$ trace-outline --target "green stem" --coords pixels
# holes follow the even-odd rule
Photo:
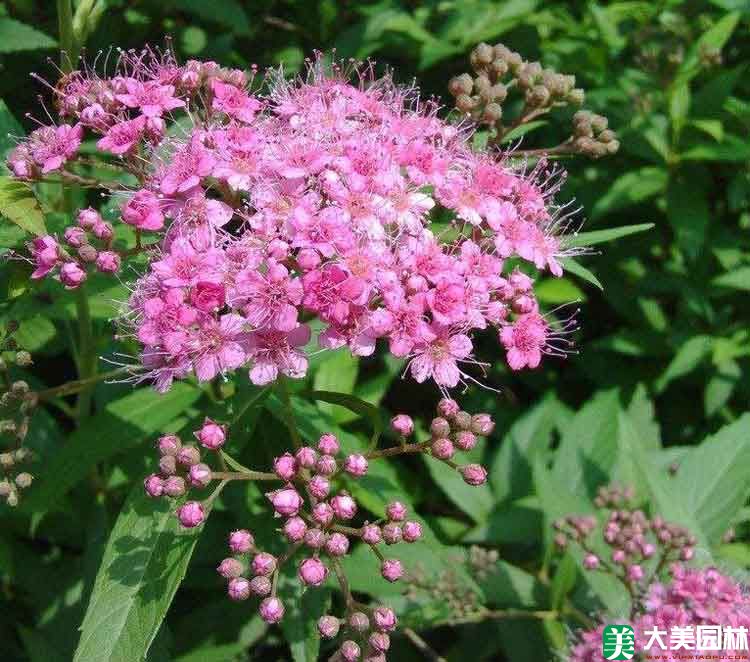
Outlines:
[[[79,47],[76,43],[74,32],[72,4],[71,0],[57,0],[57,7],[59,38],[61,49],[63,53],[61,56],[61,67],[64,72],[70,72],[75,68],[78,56]]]
[[[224,481],[239,480],[268,481],[280,481],[279,477],[275,474],[271,473],[248,470],[246,471],[231,472],[217,471],[212,472],[212,477],[215,479],[219,479]]]

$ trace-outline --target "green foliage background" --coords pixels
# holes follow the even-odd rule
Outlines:
[[[581,205],[590,231],[651,222],[654,229],[601,245],[601,253],[581,259],[603,287],[572,276],[542,282],[539,297],[547,307],[580,299],[580,353],[531,373],[511,374],[489,343],[480,353],[496,358],[488,378],[502,393],[474,391],[462,400],[468,410],[490,410],[499,423],[482,456],[492,470],[489,486],[467,489],[453,473],[420,458],[380,469],[357,489],[364,505],[375,512],[393,495],[411,502],[430,529],[425,544],[409,547],[411,568],[421,567],[427,584],[456,582],[489,610],[522,609],[550,612],[544,619],[457,618],[439,592],[421,589],[406,598],[379,579],[374,560],[356,551],[348,563],[355,590],[393,601],[411,626],[447,659],[545,661],[564,651],[573,611],[602,608],[614,616],[627,612],[627,597],[609,582],[583,577],[574,553],[560,561],[550,550],[549,520],[567,512],[588,512],[597,486],[615,480],[637,485],[645,507],[691,527],[702,542],[698,557],[738,572],[748,567],[750,428],[748,401],[750,250],[750,7],[748,0],[579,2],[520,0],[361,1],[84,0],[92,9],[85,27],[89,56],[109,47],[136,48],[170,34],[180,58],[200,57],[237,67],[283,65],[295,73],[314,49],[336,49],[340,57],[373,58],[406,84],[417,76],[425,93],[444,96],[448,78],[467,69],[467,53],[478,41],[500,42],[561,72],[575,74],[591,109],[608,116],[622,144],[618,155],[599,161],[571,160],[563,195]],[[288,444],[281,411],[276,395],[257,391],[242,378],[223,387],[233,411],[228,415],[213,394],[183,383],[161,399],[148,390],[100,383],[94,391],[94,416],[75,422],[68,398],[48,403],[34,414],[27,443],[40,455],[35,484],[18,509],[0,509],[0,657],[13,660],[123,660],[180,660],[315,660],[319,649],[303,617],[321,611],[331,591],[294,597],[294,583],[284,586],[293,607],[282,628],[265,629],[248,604],[229,604],[214,568],[222,556],[225,532],[242,524],[271,540],[273,526],[255,486],[229,488],[202,532],[186,535],[175,530],[165,504],[147,503],[140,495],[140,481],[153,462],[152,439],[163,430],[188,429],[209,410],[235,419],[233,448],[247,464],[263,465]],[[57,20],[53,2],[18,0],[0,3],[0,152],[34,124],[24,118],[44,90],[27,76],[31,70],[55,80]],[[76,361],[71,349],[76,319],[75,299],[56,285],[28,286],[22,264],[0,263],[0,316],[22,322],[15,339],[36,358],[34,367],[17,375],[39,390],[76,378]],[[356,363],[339,352],[318,356],[305,389],[344,391],[379,407],[383,421],[395,410],[428,417],[436,395],[399,378],[399,365],[380,358]],[[336,429],[349,447],[361,444],[373,421],[340,405],[292,399],[306,435]],[[112,340],[112,300],[124,299],[125,288],[92,282],[89,289],[97,352],[107,357],[124,348]],[[566,136],[564,116],[524,138],[524,148],[556,144]],[[479,575],[465,559],[471,544],[499,550],[501,561]],[[49,228],[60,228],[62,201],[53,189],[41,192]],[[0,250],[17,247],[28,235],[4,219],[0,227]],[[417,647],[397,636],[392,659],[421,660]],[[706,63],[710,50],[721,49],[721,62]],[[735,531],[734,543],[721,542],[730,527]]]

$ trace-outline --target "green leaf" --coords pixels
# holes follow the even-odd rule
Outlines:
[[[679,131],[687,119],[690,107],[690,89],[688,84],[678,82],[671,88],[669,96],[669,107],[670,117],[676,131]]]
[[[584,247],[612,241],[623,237],[642,232],[647,231],[655,227],[655,223],[644,223],[635,225],[623,226],[596,231],[582,232],[569,236],[564,243],[564,248],[575,247]]]
[[[568,257],[559,258],[559,260],[564,269],[577,276],[601,290],[605,290],[603,286],[596,276],[589,270],[573,259]]]
[[[572,591],[575,586],[578,574],[578,566],[575,559],[570,553],[566,553],[559,562],[552,580],[551,589],[551,609],[560,610],[568,594]]]
[[[538,300],[545,304],[554,305],[576,301],[586,301],[586,295],[573,282],[566,278],[548,278],[540,281],[536,284],[535,291]]]
[[[56,41],[44,33],[16,20],[3,16],[0,20],[0,53],[10,53],[20,51],[36,50],[53,48],[57,45]]]
[[[741,290],[744,291],[750,291],[750,267],[742,267],[732,270],[713,279],[711,283],[714,286]]]
[[[706,386],[704,394],[704,405],[707,416],[712,416],[717,413],[720,409],[726,405],[735,389],[740,382],[742,375],[742,370],[739,364],[733,359],[728,359],[717,366],[717,374],[712,377]]]
[[[730,134],[725,134],[719,142],[708,142],[700,143],[688,148],[680,154],[680,158],[684,161],[715,161],[733,163],[743,163],[750,159],[750,145],[747,140]]]
[[[169,499],[151,499],[145,495],[142,485],[136,485],[125,503],[110,535],[81,628],[81,637],[73,662],[92,662],[102,660],[113,662],[131,662],[144,659],[165,617],[174,596],[183,579],[201,529],[186,531],[181,529]]]
[[[238,34],[248,34],[250,30],[250,23],[246,12],[239,0],[222,0],[221,2],[207,3],[202,0],[176,0],[175,9],[190,13],[200,18],[217,23]]]
[[[356,384],[359,364],[358,359],[345,349],[341,349],[330,354],[316,369],[313,380],[313,386],[316,391],[334,391],[345,394],[351,394]],[[339,420],[335,407],[328,403],[320,403],[320,408],[334,418],[334,420]]]
[[[612,183],[608,191],[598,199],[592,210],[591,217],[595,219],[618,210],[643,202],[664,191],[667,183],[667,173],[665,169],[652,166],[647,166],[622,175]]]
[[[486,573],[481,579],[482,587],[488,604],[498,608],[527,608],[540,607],[546,605],[549,599],[548,590],[531,574],[507,562],[501,560]]]
[[[47,234],[42,209],[29,184],[14,179],[6,176],[0,176],[0,215],[30,233],[37,235]]]
[[[150,389],[137,390],[108,404],[105,409],[88,420],[68,437],[66,443],[44,467],[21,506],[26,510],[45,510],[54,508],[61,496],[89,474],[92,467],[114,455],[158,433],[201,397],[201,390],[185,383],[175,383],[168,393],[158,394]]]
[[[744,414],[740,419],[721,429],[689,452],[682,461],[674,483],[674,492],[692,514],[711,543],[718,543],[721,536],[733,522],[735,517],[750,495],[750,483],[747,479],[747,469],[750,464],[750,414]]]
[[[379,408],[364,400],[355,396],[337,392],[319,391],[314,391],[309,394],[310,399],[338,405],[369,419],[373,428],[371,443],[374,447],[378,442],[384,428]]]
[[[699,256],[704,245],[711,214],[706,194],[703,189],[700,178],[706,174],[702,167],[694,168],[690,167],[676,172],[670,179],[667,190],[667,217],[674,231],[678,245],[691,259]]]
[[[693,371],[704,359],[708,357],[712,349],[713,344],[713,340],[711,336],[703,335],[698,335],[691,338],[684,342],[662,375],[660,376],[655,385],[657,392],[663,392],[672,381]]]
[[[4,160],[9,151],[14,147],[16,143],[13,137],[20,137],[24,135],[24,131],[20,124],[12,114],[8,108],[4,100],[0,99],[0,159]]]
[[[295,575],[295,569],[290,566],[292,571],[282,574],[280,585],[280,596],[285,606],[286,611],[285,616],[281,623],[281,628],[285,638],[289,644],[294,662],[317,662],[321,643],[321,638],[317,630],[317,622],[319,618],[327,613],[331,603],[331,591],[326,587],[316,587],[305,589]]]

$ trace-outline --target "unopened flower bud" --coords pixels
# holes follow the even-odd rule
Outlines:
[[[312,516],[315,521],[323,526],[327,526],[332,522],[335,515],[334,510],[330,504],[323,502],[315,505],[312,509]]]
[[[386,515],[389,520],[396,521],[402,521],[405,517],[407,513],[407,509],[405,505],[399,501],[395,501],[388,504],[385,509]]]
[[[467,430],[464,430],[457,433],[455,437],[455,444],[461,451],[469,451],[475,447],[477,440],[475,434]]]
[[[460,411],[455,414],[453,422],[456,428],[460,430],[470,430],[471,426],[471,416],[468,412]]]
[[[495,52],[492,46],[485,43],[481,43],[474,47],[471,53],[471,57],[476,60],[476,62],[482,65],[486,65],[491,63],[495,56]]]
[[[161,457],[159,461],[159,468],[161,472],[164,476],[170,476],[175,474],[177,465],[175,457],[170,455],[166,455]]]
[[[298,577],[305,585],[312,586],[319,586],[325,581],[328,571],[324,564],[317,558],[308,558],[301,561],[298,571]]]
[[[254,545],[254,537],[248,530],[240,529],[230,533],[229,538],[229,547],[232,552],[236,554],[242,554],[250,552]]]
[[[364,612],[356,611],[349,616],[348,623],[352,629],[358,632],[366,632],[370,627],[370,622],[368,616]]]
[[[351,640],[347,640],[342,643],[339,653],[345,662],[356,662],[361,657],[361,650],[359,645],[355,642]]]
[[[329,639],[335,638],[338,634],[340,627],[339,619],[330,615],[323,615],[317,622],[318,631],[322,637]]]
[[[101,251],[96,258],[96,266],[99,271],[103,273],[114,273],[118,272],[121,266],[121,259],[119,255],[112,251]]]
[[[367,472],[368,466],[368,462],[364,455],[358,454],[352,454],[346,457],[343,468],[345,472],[355,477],[359,477],[364,476]]]
[[[633,565],[628,568],[627,574],[629,579],[636,582],[639,581],[643,578],[644,574],[642,567],[639,565]]]
[[[492,124],[502,119],[503,113],[502,107],[499,103],[491,102],[486,105],[482,114],[482,119],[489,124]]]
[[[411,521],[407,521],[402,528],[402,534],[405,541],[410,543],[415,542],[422,536],[422,527],[419,522]]]
[[[319,457],[315,464],[316,471],[325,476],[329,476],[334,474],[337,468],[337,462],[332,456],[324,455]]]
[[[181,441],[176,435],[162,435],[157,442],[157,447],[161,455],[176,455],[181,447]]]
[[[471,464],[460,468],[459,470],[465,482],[470,485],[477,486],[484,484],[487,479],[487,472],[485,468],[478,464]]]
[[[226,438],[226,426],[219,424],[207,417],[205,418],[202,426],[199,430],[195,432],[195,436],[202,446],[210,450],[217,450],[225,444]]]
[[[431,421],[430,430],[433,438],[444,438],[449,435],[451,430],[449,422],[444,418],[440,417],[436,417]]]
[[[381,574],[383,578],[392,583],[398,581],[403,575],[403,567],[401,563],[398,559],[385,559],[381,565]]]
[[[254,556],[251,563],[251,570],[254,575],[267,576],[273,573],[277,566],[277,561],[274,556],[266,552],[260,552]]]
[[[212,481],[212,472],[209,466],[203,463],[199,463],[190,467],[188,475],[191,486],[198,488],[204,488]]]
[[[353,518],[357,511],[357,505],[353,498],[347,494],[340,494],[331,499],[331,506],[335,515],[338,519],[347,520]]]
[[[307,529],[304,538],[304,542],[306,546],[312,549],[320,549],[325,545],[327,538],[326,534],[319,528]]]
[[[494,422],[489,414],[483,413],[475,414],[471,419],[471,430],[474,434],[485,437],[491,434],[494,429]]]
[[[363,541],[368,544],[373,545],[379,544],[382,540],[382,532],[380,527],[375,524],[368,524],[363,527],[361,536]]]
[[[373,617],[375,628],[382,632],[389,632],[394,630],[397,624],[397,618],[394,611],[387,607],[380,606],[373,610]]]
[[[89,230],[93,229],[95,225],[103,222],[103,219],[97,211],[90,207],[85,209],[81,209],[78,214],[77,219],[78,225],[82,228]]]
[[[293,455],[286,453],[274,459],[274,470],[278,477],[285,481],[290,481],[296,475],[297,469],[297,462]]]
[[[162,496],[163,492],[163,479],[159,476],[155,474],[151,474],[144,479],[144,488],[148,496],[156,498]]]
[[[273,624],[278,623],[283,617],[285,609],[281,600],[275,597],[264,598],[259,607],[259,613],[261,617],[266,623]]]
[[[333,532],[328,538],[326,542],[326,550],[331,556],[338,557],[346,555],[349,549],[349,540],[344,534],[337,532]]]
[[[255,576],[250,581],[250,589],[251,593],[257,596],[266,596],[272,591],[272,581],[266,576]]]
[[[14,457],[12,453],[6,453],[0,453],[0,467],[5,469],[9,469],[13,467],[15,463]]]
[[[286,521],[283,528],[284,534],[288,541],[294,543],[302,541],[307,530],[307,526],[304,520],[300,517],[292,517]]]
[[[101,222],[95,224],[92,229],[94,236],[103,241],[108,242],[113,238],[114,234],[113,229],[111,224],[107,222]]]
[[[296,452],[295,456],[299,466],[303,468],[311,468],[315,465],[317,458],[317,453],[312,447],[302,447]]]
[[[303,504],[303,499],[295,489],[291,487],[287,487],[267,494],[267,496],[271,502],[276,512],[281,516],[288,517],[296,515]]]
[[[318,450],[325,455],[334,455],[338,453],[340,449],[340,445],[337,438],[333,434],[327,433],[321,436],[318,443]]]
[[[591,570],[597,569],[599,566],[599,559],[596,555],[592,554],[588,554],[584,557],[583,564],[584,568]]]
[[[371,647],[375,650],[379,652],[384,653],[389,649],[390,645],[390,637],[386,633],[380,632],[374,632],[369,636],[368,641]]]
[[[401,414],[392,418],[391,423],[392,429],[398,434],[402,436],[407,437],[413,433],[414,425],[412,418],[407,415]]]
[[[183,466],[188,467],[200,462],[200,452],[198,448],[192,445],[185,445],[180,448],[177,453],[177,462]]]
[[[250,595],[250,582],[246,579],[242,577],[235,577],[228,582],[227,593],[230,598],[235,601],[242,601],[247,599]]]
[[[314,498],[321,500],[326,498],[330,490],[330,481],[325,477],[321,475],[315,475],[310,480],[307,486],[310,493]]]
[[[393,522],[391,522],[384,525],[382,531],[383,539],[387,545],[398,544],[402,539],[402,531],[401,526]]]
[[[178,518],[182,526],[188,528],[193,528],[199,526],[205,519],[205,512],[201,503],[194,501],[189,501],[179,508],[178,513]]]
[[[12,484],[6,479],[2,479],[0,482],[0,498],[6,498],[14,489]]]
[[[244,570],[244,565],[238,560],[230,557],[222,560],[222,561],[217,568],[217,572],[224,578],[229,579],[241,576]]]
[[[22,472],[17,474],[14,481],[16,485],[19,489],[26,489],[30,487],[33,481],[33,477],[30,473],[26,472]]]
[[[448,438],[436,438],[431,445],[431,451],[433,456],[442,460],[447,460],[452,458],[456,452],[453,443]]]
[[[460,111],[465,112],[469,112],[476,107],[477,103],[474,99],[467,94],[460,94],[456,99],[455,105]]]
[[[87,275],[85,271],[75,262],[67,262],[60,268],[60,280],[67,289],[76,289],[86,279]]]
[[[626,559],[626,555],[624,550],[620,549],[615,549],[612,554],[612,561],[617,564],[623,564]]]
[[[187,490],[185,480],[180,476],[170,476],[163,481],[163,490],[164,494],[172,498],[177,498],[186,494]]]

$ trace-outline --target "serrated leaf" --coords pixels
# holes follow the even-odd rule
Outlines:
[[[644,223],[635,225],[623,226],[595,231],[581,232],[566,238],[564,242],[564,247],[584,247],[612,241],[623,237],[642,232],[647,231],[655,227],[655,223]]]
[[[101,660],[112,662],[131,662],[144,659],[165,617],[174,596],[185,574],[201,529],[182,530],[174,514],[174,505],[168,499],[151,499],[145,495],[142,485],[136,485],[125,503],[110,535],[81,628],[81,637],[73,662],[93,662]]]
[[[30,233],[37,235],[47,234],[42,209],[29,184],[14,179],[6,176],[0,176],[0,215]]]
[[[53,48],[57,45],[56,41],[44,33],[30,26],[13,19],[3,16],[0,20],[0,53],[8,53],[20,51],[36,50]]]
[[[186,383],[176,383],[166,394],[158,394],[150,389],[140,389],[109,403],[103,411],[93,416],[69,436],[65,444],[44,467],[21,506],[26,511],[53,509],[60,497],[87,475],[93,466],[161,431],[164,426],[176,418],[201,397],[202,391]]]

